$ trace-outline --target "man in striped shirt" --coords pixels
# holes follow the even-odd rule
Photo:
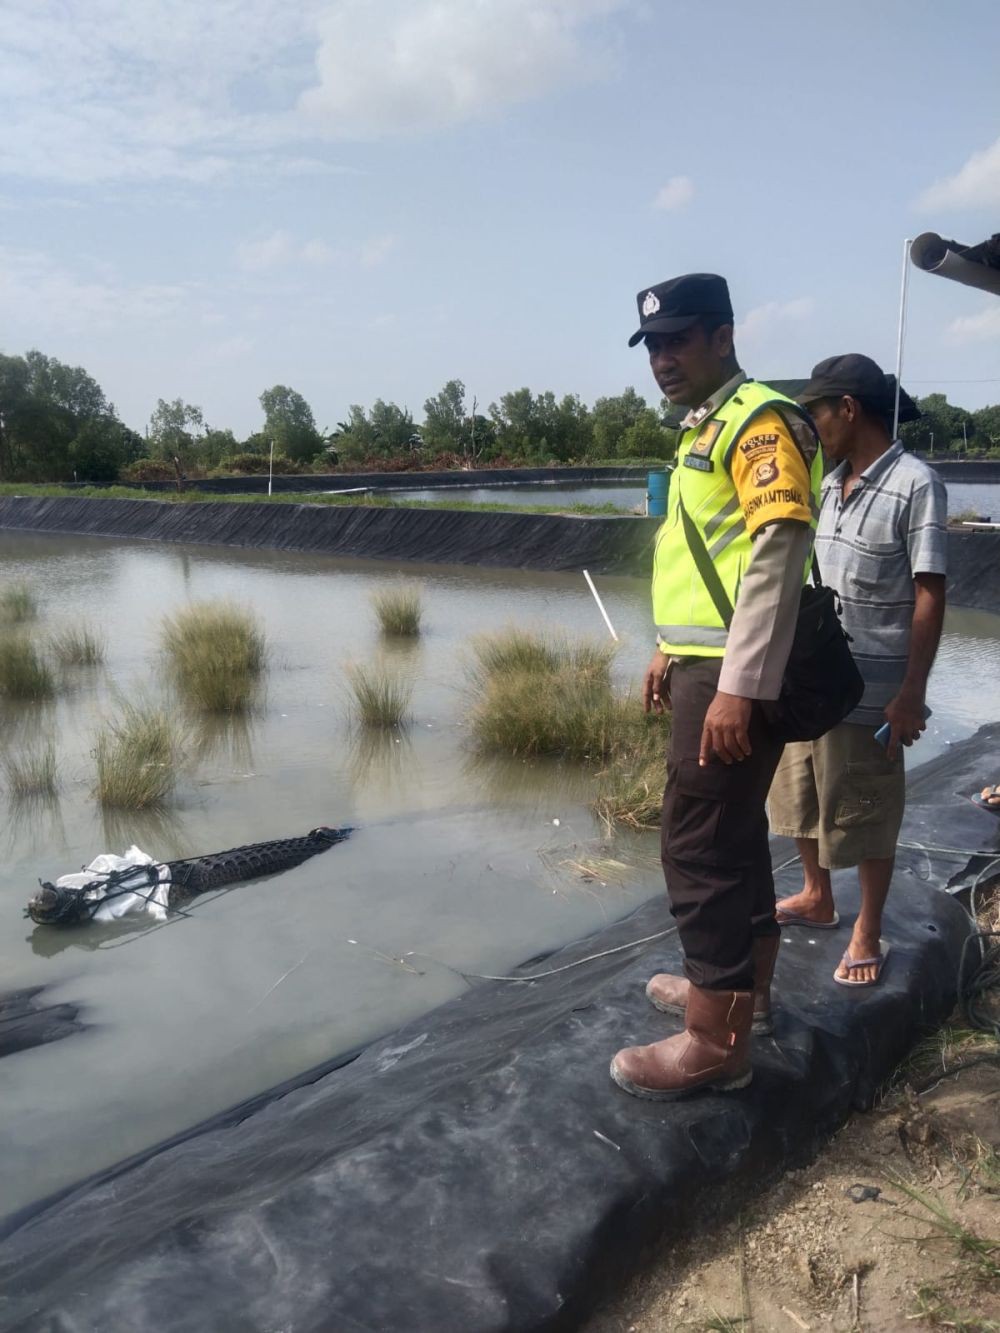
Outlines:
[[[866,685],[862,700],[845,721],[818,741],[787,746],[769,795],[771,832],[796,839],[804,870],[803,890],[779,903],[778,925],[830,929],[839,923],[831,888],[830,869],[858,866],[862,905],[848,947],[833,979],[848,986],[876,983],[889,948],[881,938],[882,911],[891,883],[896,843],[905,803],[902,747],[914,743],[925,728],[925,691],[942,629],[945,601],[947,500],[944,486],[934,471],[891,439],[892,384],[871,358],[851,353],[819,362],[799,399],[813,416],[826,456],[837,465],[824,480],[815,549],[822,579],[839,593],[852,652]],[[889,734],[884,746],[874,736],[887,723]]]

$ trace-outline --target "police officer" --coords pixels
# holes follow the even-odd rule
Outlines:
[[[770,1031],[770,983],[780,943],[764,803],[783,747],[769,732],[760,701],[777,699],[789,652],[815,531],[822,463],[815,432],[805,410],[770,387],[747,378],[736,361],[732,307],[726,281],[715,274],[686,274],[638,293],[640,324],[629,344],[645,343],[655,381],[669,402],[687,407],[664,522],[657,535],[652,579],[657,648],[642,685],[644,709],[673,711],[661,827],[661,852],[670,903],[684,951],[684,977],[653,976],[646,993],[657,1009],[685,1017],[685,1032],[653,1044],[623,1049],[612,1060],[611,1075],[623,1090],[643,1098],[675,1098],[704,1088],[735,1089],[750,1082],[750,1029]]]

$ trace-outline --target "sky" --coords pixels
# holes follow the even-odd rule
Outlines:
[[[971,244],[1000,229],[1000,7],[995,0],[964,0],[943,10],[936,0],[840,0],[833,6],[783,0],[216,0],[2,0],[0,17],[0,352],[38,350],[89,370],[129,425],[142,430],[160,397],[198,404],[209,425],[245,435],[261,427],[260,391],[281,382],[304,394],[324,431],[378,397],[408,406],[419,419],[425,399],[457,377],[482,408],[515,387],[579,394],[587,403],[630,385],[657,401],[642,349],[628,350],[639,289],[686,271],[719,271],[730,281],[741,364],[756,377],[803,377],[821,357],[859,350],[894,368],[904,240],[929,229]],[[969,409],[1000,400],[1000,299],[911,269],[903,381],[913,393],[943,392]]]

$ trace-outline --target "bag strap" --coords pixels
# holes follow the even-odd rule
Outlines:
[[[677,492],[678,508],[686,541],[700,576],[726,629],[730,628],[734,612],[733,606],[726,592],[700,534],[684,505],[679,486]],[[814,543],[810,568],[814,584],[818,588],[823,586],[818,559]]]
[[[686,541],[693,559],[704,584],[726,629],[729,629],[734,613],[734,608],[724,588],[699,532],[686,509],[678,485],[677,494],[677,501]]]

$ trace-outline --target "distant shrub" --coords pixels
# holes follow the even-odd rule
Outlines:
[[[120,475],[121,480],[137,482],[175,480],[176,476],[175,470],[172,464],[159,459],[145,458],[140,458],[121,468]]]
[[[242,475],[267,475],[270,467],[269,454],[241,453],[223,458],[213,472],[213,476]],[[304,465],[293,460],[284,455],[275,454],[273,461],[273,469],[274,475],[300,474],[306,470]]]

